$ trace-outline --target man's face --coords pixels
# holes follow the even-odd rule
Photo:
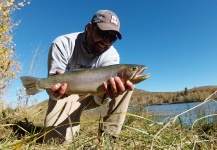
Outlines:
[[[88,33],[87,40],[88,45],[92,52],[96,55],[100,55],[111,47],[111,45],[115,42],[117,38],[116,33],[116,31],[108,30],[106,31],[100,30],[96,24],[91,24],[91,29]]]

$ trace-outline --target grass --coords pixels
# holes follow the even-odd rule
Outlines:
[[[35,143],[38,137],[44,134],[42,130],[46,108],[44,105],[32,107],[23,107],[15,110],[7,108],[5,111],[6,116],[0,115],[0,149],[98,149],[103,150],[118,149],[130,149],[128,150],[136,149],[161,150],[168,149],[172,150],[178,149],[193,150],[204,149],[204,150],[208,149],[212,150],[217,149],[217,114],[213,114],[208,116],[199,116],[190,126],[183,123],[179,118],[182,115],[198,107],[199,105],[173,117],[166,123],[156,121],[155,117],[145,111],[142,106],[140,106],[128,113],[120,136],[116,142],[110,140],[109,135],[98,136],[98,128],[100,117],[104,114],[103,108],[98,108],[101,113],[96,113],[92,111],[87,111],[82,114],[81,123],[81,130],[78,136],[77,135],[70,144],[60,144],[59,141],[52,141],[48,144],[41,144]],[[202,105],[211,100],[212,96],[210,95],[201,105]],[[208,118],[212,118],[212,122],[206,120]],[[217,94],[217,90],[216,92],[212,94]]]

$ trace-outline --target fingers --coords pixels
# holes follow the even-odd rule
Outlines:
[[[69,96],[65,94],[67,88],[67,84],[65,83],[58,83],[54,85],[50,88],[50,91],[54,97],[59,98],[63,98]],[[56,76],[57,74],[61,74],[63,73],[59,70],[56,71]]]
[[[60,84],[62,83],[58,83],[56,84],[50,88],[50,92],[56,97],[61,98],[63,98],[67,96],[65,93],[67,88],[67,84],[66,83]]]
[[[119,77],[115,77],[114,79],[118,90],[117,92],[120,92],[118,93],[123,94],[126,90],[126,88],[124,84]]]
[[[109,90],[107,82],[103,82],[103,88],[106,93],[108,96],[108,97],[113,98],[112,95],[111,90]]]
[[[64,95],[66,91],[67,85],[66,83],[63,83],[59,89],[58,93],[60,94],[58,95]]]
[[[62,73],[59,69],[58,71],[57,69],[56,74],[62,74]]]
[[[126,80],[126,89],[130,91],[134,90],[134,84],[128,80],[127,82]]]
[[[134,88],[134,86],[132,82],[128,81],[125,82],[127,83],[123,83],[119,77],[114,77],[116,78],[111,78],[107,81],[109,82],[104,82],[103,85],[103,87],[105,91],[108,96],[108,97],[113,98],[117,97],[117,96],[121,95],[127,90],[128,90],[132,91]]]
[[[118,84],[116,82],[117,78],[116,81],[114,78],[110,78],[109,81],[110,85],[109,83],[111,90],[111,91],[114,95],[115,94],[119,91],[118,90],[117,88],[119,88],[115,85]]]
[[[50,91],[53,93],[57,91],[61,86],[61,83],[58,83],[56,84],[50,88]]]

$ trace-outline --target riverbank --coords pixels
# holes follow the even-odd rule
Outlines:
[[[189,102],[192,101],[204,100],[217,90],[216,87],[202,87],[188,90],[188,89],[178,92],[149,92],[137,89],[136,88],[130,102],[130,107],[137,108],[132,111],[128,111],[126,115],[126,119],[124,123],[122,131],[117,142],[113,143],[110,141],[108,136],[104,135],[102,137],[97,134],[98,132],[99,123],[103,123],[102,118],[106,112],[106,108],[103,106],[91,111],[85,111],[82,115],[80,123],[82,129],[79,135],[68,145],[59,144],[58,141],[53,141],[52,144],[40,144],[34,143],[40,134],[46,134],[42,132],[47,107],[47,100],[30,107],[20,107],[16,109],[6,109],[0,116],[1,127],[0,130],[0,149],[50,149],[52,146],[52,149],[84,149],[85,146],[90,146],[91,148],[102,149],[217,149],[217,123],[210,122],[203,119],[207,114],[203,113],[197,117],[193,124],[186,126],[184,120],[180,119],[180,115],[175,114],[171,117],[166,116],[171,110],[172,103],[179,103],[179,105],[174,109],[181,110],[180,104],[186,101],[189,109],[192,109]],[[143,108],[146,107],[162,107],[156,110],[162,110],[168,108],[168,110],[158,113],[167,117],[167,119],[159,120],[158,116],[149,110]],[[210,96],[210,98],[215,99],[217,94]],[[216,112],[210,115],[216,118]],[[190,120],[192,119],[187,115],[187,119]],[[186,110],[182,110],[181,115]],[[198,98],[195,100],[191,98]]]
[[[0,118],[1,125],[0,132],[0,149],[33,149],[37,150],[42,149],[85,149],[85,147],[89,147],[91,149],[98,149],[102,150],[111,149],[187,149],[217,149],[217,123],[210,123],[203,121],[197,123],[187,128],[179,118],[175,118],[166,122],[158,121],[155,116],[154,116],[142,107],[137,107],[133,111],[129,111],[126,115],[126,118],[120,135],[116,142],[110,141],[108,135],[98,136],[99,123],[104,123],[102,120],[102,111],[98,108],[99,113],[93,112],[92,113],[88,112],[83,113],[80,121],[81,127],[81,131],[73,140],[69,145],[61,144],[57,141],[52,141],[51,143],[41,144],[35,142],[39,135],[35,133],[47,134],[39,130],[43,128],[44,111],[47,109],[38,106],[33,109],[25,108],[21,108],[13,112],[11,111],[9,116],[7,111],[7,118]],[[11,127],[11,124],[8,124],[4,121],[12,121],[12,119],[16,119],[20,125]],[[104,110],[102,105],[102,110]]]

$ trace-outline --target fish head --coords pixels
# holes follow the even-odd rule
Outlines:
[[[150,76],[150,74],[142,75],[143,71],[148,68],[146,67],[148,66],[140,65],[126,65],[122,67],[122,70],[121,68],[117,75],[123,80],[121,81],[125,81],[129,80],[133,83],[136,84],[146,79]]]

